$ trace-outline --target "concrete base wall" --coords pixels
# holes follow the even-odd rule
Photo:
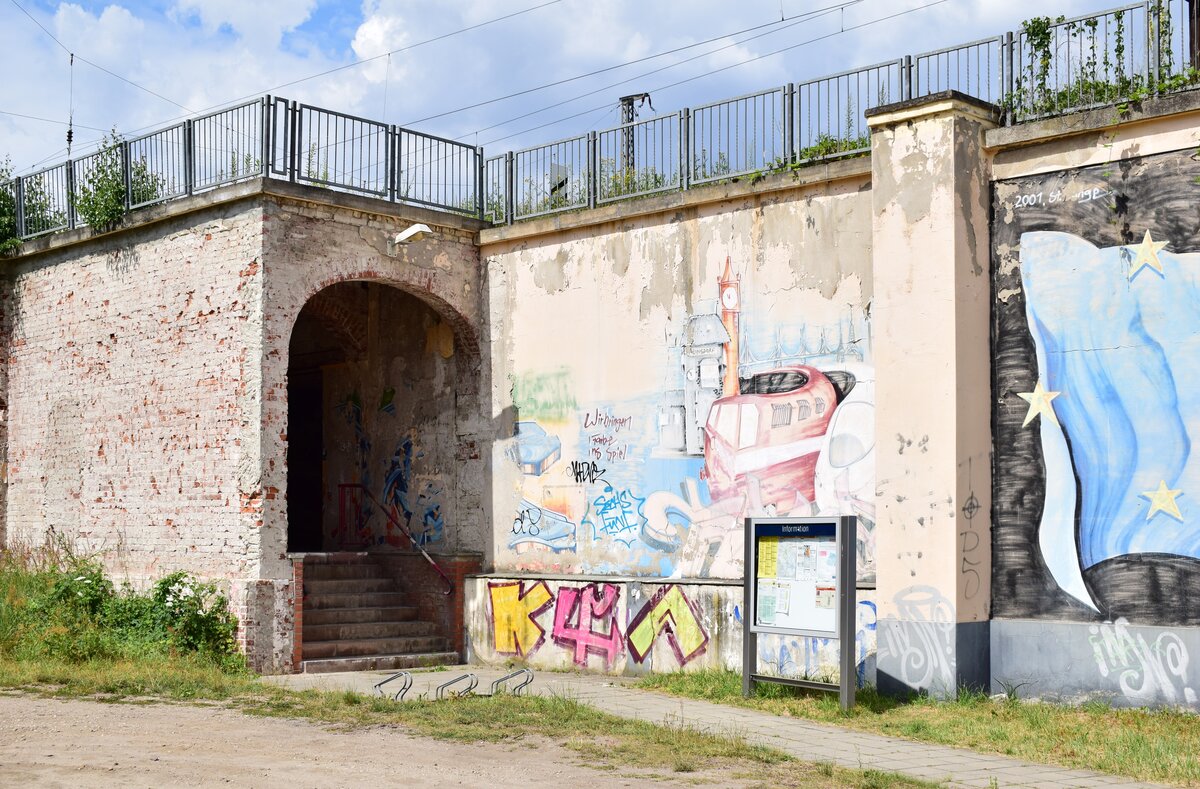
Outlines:
[[[1091,699],[1106,700],[1117,706],[1197,706],[1200,689],[1200,673],[1191,656],[1200,654],[1200,628],[1136,626],[1121,619],[1114,622],[1091,624],[1073,622],[993,619],[990,632],[992,692],[1015,692],[1019,697],[1075,702]]]
[[[467,661],[490,665],[517,663],[542,670],[583,670],[630,676],[685,670],[724,669],[740,672],[742,663],[743,588],[739,582],[649,580],[596,576],[519,576],[483,575],[465,580]],[[836,677],[838,670],[838,643],[830,639],[761,635],[759,641],[758,673],[793,678]],[[875,683],[875,615],[874,590],[860,588],[854,645],[860,685]]]

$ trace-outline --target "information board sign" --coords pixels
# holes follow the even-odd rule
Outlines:
[[[756,680],[840,691],[844,708],[852,705],[857,677],[854,661],[854,615],[856,602],[855,545],[856,519],[852,516],[788,518],[750,518],[746,520],[745,593],[746,620],[744,626],[743,689],[748,696]],[[839,684],[762,675],[757,672],[757,637],[759,633],[839,639]]]

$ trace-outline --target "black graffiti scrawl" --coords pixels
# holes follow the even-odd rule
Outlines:
[[[1126,617],[1130,622],[1163,625],[1200,624],[1200,152],[1185,150],[1000,182],[995,185],[993,211],[994,570],[994,614],[999,617],[1040,617],[1094,621]]]

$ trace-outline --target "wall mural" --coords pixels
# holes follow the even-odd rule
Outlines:
[[[512,551],[512,558],[499,557],[501,564],[523,570],[685,578],[740,577],[743,557],[742,524],[745,516],[851,514],[859,516],[859,580],[874,581],[874,384],[866,309],[846,304],[835,321],[809,322],[780,298],[742,292],[742,278],[732,258],[717,281],[697,286],[704,291],[686,314],[677,316],[661,350],[664,366],[661,386],[623,400],[592,399],[575,386],[570,369],[517,370],[512,393],[520,417],[507,455],[522,471],[521,499],[500,549]]]
[[[1200,455],[1192,455],[1200,435],[1200,374],[1195,363],[1200,340],[1200,163],[1192,150],[1016,180],[996,185],[993,234],[995,418],[994,611],[997,616],[1033,616],[1157,624],[1200,624]]]

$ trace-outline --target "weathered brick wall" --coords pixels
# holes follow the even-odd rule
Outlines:
[[[412,219],[388,219],[363,211],[270,196],[254,186],[230,188],[160,212],[159,221],[90,240],[86,234],[30,246],[31,252],[9,263],[2,294],[5,345],[0,408],[15,416],[7,421],[7,512],[0,535],[7,545],[36,545],[56,534],[80,553],[97,553],[117,576],[139,584],[179,568],[222,583],[242,624],[240,637],[255,667],[269,672],[292,668],[295,590],[292,565],[286,554],[286,459],[288,341],[299,310],[312,295],[337,282],[361,279],[395,286],[426,301],[454,331],[455,391],[426,393],[455,404],[455,416],[443,439],[460,460],[452,474],[457,523],[447,523],[447,550],[480,550],[485,540],[483,460],[475,447],[490,440],[490,423],[478,416],[479,388],[484,376],[479,345],[480,293],[478,256],[469,224],[446,216],[431,238],[389,251],[387,238],[417,220],[432,224],[441,216],[414,209]],[[369,208],[368,201],[332,197],[347,205]],[[299,195],[313,191],[282,185]]]
[[[257,441],[256,384],[261,331],[262,209],[244,200],[10,263],[3,296],[7,327],[7,405],[16,417],[9,422],[7,543],[37,545],[55,534],[81,553],[98,553],[117,575],[138,583],[180,568],[210,578],[235,581],[256,575],[260,491],[254,459],[243,451]],[[233,587],[235,610],[245,618],[245,598]]]

